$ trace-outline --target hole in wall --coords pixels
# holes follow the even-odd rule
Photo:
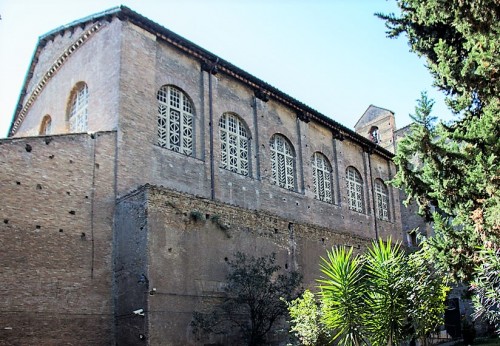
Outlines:
[[[206,214],[205,216],[207,220],[208,219],[210,218],[210,214]]]
[[[52,159],[54,158],[54,155],[50,155],[49,158]]]
[[[86,235],[83,231],[81,234],[81,240],[86,240]]]
[[[77,213],[73,210],[72,210],[68,212],[70,213],[68,214],[74,215]]]
[[[16,181],[17,186],[18,185],[21,185],[21,182],[20,181]]]
[[[86,195],[85,198],[86,199],[90,198]]]
[[[59,232],[62,233],[63,231],[63,229],[59,229]]]
[[[277,234],[278,233],[278,229],[276,228],[274,228],[274,233]]]
[[[285,263],[285,269],[288,269],[288,263]]]
[[[9,222],[9,220],[7,219],[5,219],[3,220],[4,224],[8,224]]]
[[[25,149],[27,152],[31,152],[32,150],[32,146],[30,144],[26,144]]]
[[[71,195],[71,194],[68,190],[66,193],[67,195]]]
[[[172,248],[168,248],[168,252],[172,252]]]
[[[99,163],[96,163],[95,166],[96,169],[99,169],[100,166]]]
[[[69,162],[71,165],[73,162],[73,160],[70,159]]]
[[[37,190],[42,190],[42,188],[41,184],[37,184],[36,187]]]
[[[48,137],[45,139],[45,144],[48,145],[49,145],[52,140],[52,138]]]
[[[36,229],[40,229],[42,227],[40,225],[36,225],[35,227]]]
[[[224,261],[227,262],[228,261],[228,257],[224,257]]]

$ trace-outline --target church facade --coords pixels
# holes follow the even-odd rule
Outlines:
[[[319,275],[319,258],[334,245],[349,245],[360,251],[378,237],[404,241],[399,191],[385,183],[395,175],[392,152],[370,137],[356,133],[252,75],[131,10],[122,6],[73,22],[41,37],[28,71],[7,139],[0,140],[0,188],[3,199],[0,209],[0,240],[3,245],[0,297],[0,343],[5,345],[66,343],[76,345],[138,344],[167,345],[230,344],[231,339],[198,340],[189,327],[193,311],[206,309],[222,296],[228,260],[237,250],[256,256],[276,253],[279,264],[286,270],[299,270],[304,276],[304,286],[314,288]]]

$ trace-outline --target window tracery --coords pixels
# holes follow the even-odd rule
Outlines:
[[[353,167],[348,167],[346,171],[346,176],[347,188],[349,209],[362,213],[364,212],[364,199],[363,182],[360,173]]]
[[[376,179],[375,182],[376,207],[377,217],[381,220],[389,221],[388,195],[387,188],[383,182],[379,179]]]
[[[317,152],[312,155],[313,181],[314,193],[316,199],[330,203],[333,203],[332,188],[332,169],[330,164],[327,158],[322,154]]]
[[[163,86],[157,91],[158,109],[158,145],[176,152],[189,156],[193,155],[193,117],[194,115],[192,103],[186,94],[176,87],[170,86]]]
[[[88,107],[89,95],[88,86],[83,82],[76,85],[71,100],[69,114],[69,122],[70,132],[83,132],[87,131],[88,113]]]
[[[270,143],[272,174],[272,183],[281,187],[291,190],[295,190],[295,156],[293,148],[286,137],[276,134],[272,136]]]
[[[249,175],[249,139],[245,126],[238,116],[230,113],[224,113],[220,119],[219,123],[221,147],[221,168],[223,168],[245,176]]]

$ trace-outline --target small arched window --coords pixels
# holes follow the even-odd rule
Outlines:
[[[272,173],[272,184],[291,190],[295,190],[295,156],[293,147],[286,137],[279,134],[272,135],[270,142],[271,159]]]
[[[314,191],[316,199],[330,203],[333,203],[332,190],[332,169],[330,164],[327,158],[322,154],[318,152],[315,152],[312,157],[313,179]]]
[[[376,178],[375,183],[376,206],[377,218],[387,221],[389,220],[388,195],[388,190],[386,186],[382,180]]]
[[[52,123],[50,115],[45,115],[42,120],[39,133],[41,135],[47,135],[51,134],[51,129]]]
[[[380,136],[379,129],[377,126],[373,126],[370,128],[369,135],[369,139],[374,143],[379,144],[380,142]]]
[[[221,147],[221,168],[223,168],[245,176],[249,175],[249,139],[245,125],[239,117],[230,113],[224,113],[220,119],[219,123]]]
[[[87,85],[83,82],[76,84],[73,90],[71,97],[70,106],[68,114],[70,132],[83,132],[87,131],[88,111],[88,106],[89,94]]]
[[[194,114],[192,102],[186,94],[178,88],[171,86],[163,86],[157,91],[158,109],[158,145],[165,148],[190,156],[193,154],[193,116]]]
[[[348,167],[346,171],[346,175],[349,209],[362,213],[364,212],[364,195],[363,182],[360,173],[353,167]]]

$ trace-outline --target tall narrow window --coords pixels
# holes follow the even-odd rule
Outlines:
[[[179,89],[172,86],[163,86],[157,91],[158,109],[158,145],[165,148],[190,156],[193,154],[193,107],[191,102],[187,95]]]
[[[51,123],[51,119],[50,115],[45,115],[42,120],[39,133],[41,135],[47,135],[51,134],[51,128],[52,124]]]
[[[347,167],[346,175],[349,209],[362,213],[364,210],[364,206],[363,199],[364,201],[363,182],[360,173],[353,167]]]
[[[380,137],[379,128],[375,126],[373,126],[370,128],[369,135],[369,139],[373,142],[377,144],[381,143],[380,142]]]
[[[87,85],[84,82],[78,83],[74,89],[71,100],[69,114],[69,120],[70,132],[83,132],[87,131],[88,111],[88,104],[89,94]]]
[[[283,135],[276,134],[272,136],[270,143],[271,155],[272,177],[272,183],[281,187],[291,190],[295,190],[295,157],[293,147]]]
[[[236,115],[228,113],[224,113],[220,119],[219,123],[221,147],[221,168],[229,170],[233,172],[247,176],[249,173],[249,158],[248,151],[249,151],[247,131],[243,123]]]
[[[327,158],[322,154],[317,152],[312,155],[313,179],[314,191],[316,199],[330,203],[333,203],[332,192],[332,169],[330,164]]]
[[[375,184],[376,206],[377,217],[382,220],[389,220],[388,196],[387,188],[383,182],[379,179],[375,179]]]

